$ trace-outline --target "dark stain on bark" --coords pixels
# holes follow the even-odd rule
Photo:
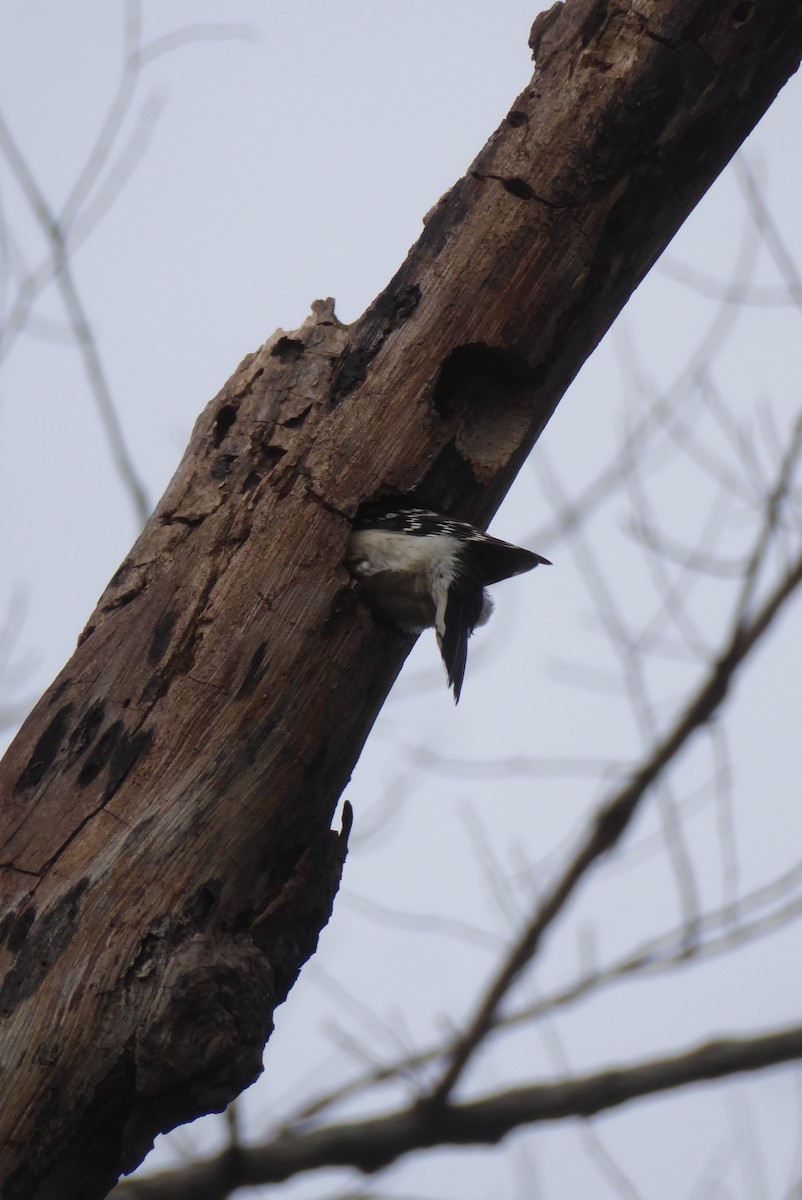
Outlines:
[[[392,294],[386,292],[379,298],[380,302],[377,307],[377,313],[384,324],[385,333],[389,333],[402,324],[414,313],[421,300],[421,290],[418,284],[410,283]]]
[[[155,672],[150,679],[142,692],[141,699],[141,703],[146,706],[151,706],[160,700],[168,691],[170,686],[171,678],[169,674],[165,672]]]
[[[154,738],[151,730],[142,730],[129,735],[125,730],[123,720],[117,720],[106,729],[87,755],[77,779],[77,786],[85,787],[94,781],[104,768],[108,767],[108,777],[102,800],[103,805],[110,800],[139,758],[149,750],[153,743]]]
[[[266,673],[263,665],[267,646],[267,642],[262,642],[252,654],[249,666],[244,679],[235,697],[238,701],[244,699],[251,695],[257,685]]]
[[[35,904],[31,903],[19,915],[16,912],[9,914],[10,922],[8,937],[8,951],[14,954],[18,953],[24,943],[36,917],[37,910]]]
[[[141,757],[149,752],[154,740],[153,732],[149,729],[143,729],[130,736],[124,735],[119,738],[111,756],[108,780],[102,797],[105,805],[113,796],[122,784],[134,765]]]
[[[260,756],[264,751],[265,744],[272,735],[279,722],[279,716],[273,716],[264,721],[254,721],[250,719],[245,722],[242,729],[242,739],[238,749],[242,756],[244,762],[250,765],[257,761]]]
[[[105,704],[100,700],[96,700],[91,704],[75,727],[69,738],[68,749],[71,760],[79,757],[94,740],[104,719],[105,713]]]
[[[24,999],[34,994],[69,944],[76,925],[81,899],[88,886],[89,880],[83,877],[56,904],[28,922],[24,935],[17,943],[17,959],[5,977],[0,988],[0,1020],[8,1017]],[[25,921],[25,913],[18,920]]]
[[[15,923],[17,915],[15,911],[7,911],[0,921],[0,947],[2,947],[12,927]]]
[[[175,610],[167,610],[159,619],[156,624],[151,644],[148,651],[147,660],[149,666],[155,667],[162,658],[168,647],[174,630],[177,623],[178,615]]]
[[[48,769],[54,762],[67,732],[73,705],[69,703],[59,709],[38,740],[29,761],[17,780],[14,789],[14,794],[18,794],[30,787],[39,783]]]
[[[85,760],[78,776],[77,783],[78,787],[84,787],[93,781],[109,761],[116,745],[124,730],[124,724],[122,720],[117,720],[108,727],[94,745]]]
[[[381,347],[381,340],[373,344],[348,350],[343,353],[336,369],[330,393],[330,401],[333,408],[337,405],[364,382],[369,365]]]

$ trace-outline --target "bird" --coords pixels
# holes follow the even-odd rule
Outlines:
[[[485,587],[541,565],[553,565],[542,555],[487,535],[468,523],[429,509],[416,507],[384,507],[366,504],[356,515],[346,552],[346,566],[362,588],[367,602],[378,619],[392,623],[404,631],[416,634],[433,626],[455,702],[459,702],[466,666],[468,640],[476,627],[486,623],[494,607]]]

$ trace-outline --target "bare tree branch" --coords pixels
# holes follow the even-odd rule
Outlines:
[[[625,787],[603,804],[589,830],[582,838],[569,864],[542,902],[530,923],[525,927],[503,966],[493,981],[464,1033],[453,1047],[448,1067],[428,1100],[434,1106],[443,1103],[453,1089],[468,1063],[494,1023],[498,1008],[515,981],[537,952],[541,939],[592,866],[619,841],[648,790],[668,764],[684,747],[693,734],[710,720],[724,700],[734,675],[752,648],[771,626],[785,604],[802,582],[802,559],[800,555],[749,623],[738,625],[723,652],[672,727],[658,742],[650,758]]]
[[[277,1183],[305,1171],[329,1167],[351,1167],[375,1173],[407,1153],[437,1145],[494,1144],[519,1126],[574,1117],[589,1117],[646,1096],[729,1075],[759,1070],[802,1058],[802,1025],[762,1036],[720,1039],[670,1057],[612,1069],[559,1083],[518,1088],[467,1104],[432,1106],[429,1102],[385,1116],[284,1137],[259,1148],[239,1148],[235,1156],[225,1154],[186,1168],[121,1183],[114,1191],[114,1200],[223,1200],[237,1187]]]
[[[54,277],[60,290],[72,340],[79,344],[85,371],[119,477],[133,504],[138,524],[143,525],[150,511],[150,503],[127,446],[92,327],[75,282],[71,256],[113,204],[144,153],[161,106],[155,99],[147,101],[126,145],[118,155],[116,164],[106,171],[129,117],[144,67],[155,58],[199,40],[252,39],[254,30],[244,25],[201,24],[179,29],[151,44],[141,46],[141,5],[139,0],[126,0],[121,69],[117,85],[94,143],[58,215],[51,209],[3,118],[0,114],[0,144],[10,167],[42,229],[48,248],[48,257],[34,270],[26,272],[0,332],[0,357],[5,357],[22,328],[34,334],[43,332],[30,310],[39,294]],[[43,335],[52,337],[52,323],[46,324]]]
[[[139,526],[144,523],[150,510],[150,504],[127,446],[93,332],[74,281],[63,229],[53,214],[15,142],[4,119],[0,113],[0,146],[50,244],[56,278],[66,313],[82,355],[85,370],[115,464],[135,511]]]

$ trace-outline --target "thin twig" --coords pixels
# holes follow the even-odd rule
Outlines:
[[[545,995],[535,1003],[524,1005],[498,1019],[494,1027],[496,1032],[513,1032],[561,1009],[569,1007],[611,986],[633,979],[644,979],[669,973],[679,968],[720,957],[762,938],[802,918],[802,896],[795,894],[783,905],[776,902],[802,883],[801,863],[778,879],[743,898],[740,909],[742,915],[752,912],[759,914],[751,921],[743,921],[731,929],[729,906],[708,913],[701,919],[702,940],[698,941],[689,956],[685,943],[685,931],[682,927],[640,944],[627,954],[603,967],[596,967],[583,961],[581,977],[562,989]],[[282,1128],[296,1131],[329,1109],[371,1089],[403,1077],[443,1058],[448,1048],[438,1043],[400,1060],[380,1064],[368,1073],[319,1095],[294,1114]],[[763,911],[771,902],[775,905],[769,912]]]
[[[51,212],[25,160],[12,137],[5,121],[0,114],[0,145],[19,184],[50,243],[56,277],[64,307],[81,351],[85,370],[114,460],[135,511],[138,523],[143,525],[151,510],[144,486],[140,480],[127,447],[91,327],[73,279],[63,231]]]
[[[765,200],[746,155],[742,153],[735,157],[734,164],[735,173],[754,219],[762,237],[785,281],[790,295],[796,305],[802,307],[802,278],[771,213],[766,205]]]
[[[802,582],[802,559],[801,555],[764,603],[749,625],[735,629],[728,645],[673,726],[656,746],[653,753],[624,788],[601,807],[566,868],[520,935],[503,965],[487,990],[466,1030],[452,1048],[448,1067],[427,1101],[434,1106],[445,1103],[463,1072],[494,1023],[499,1006],[522,971],[536,954],[542,938],[592,866],[618,843],[643,798],[664,769],[680,752],[694,733],[711,719],[725,698],[735,673],[749,652],[771,626],[784,604]]]

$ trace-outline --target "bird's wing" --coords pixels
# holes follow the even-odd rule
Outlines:
[[[528,571],[541,564],[551,565],[549,561],[539,554],[511,544],[486,536],[482,541],[473,540],[471,544],[472,555],[477,574],[481,583],[487,586],[518,574]]]

